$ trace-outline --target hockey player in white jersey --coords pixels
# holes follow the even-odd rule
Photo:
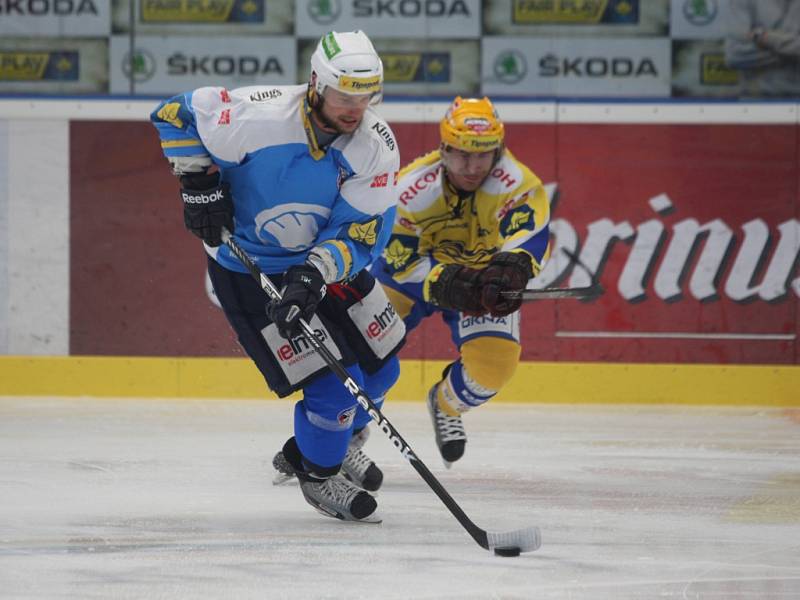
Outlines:
[[[346,520],[377,521],[375,497],[365,490],[379,488],[383,475],[361,449],[369,417],[300,334],[299,319],[304,319],[378,405],[398,376],[397,361],[390,360],[403,343],[405,330],[382,289],[364,268],[381,254],[389,237],[395,214],[395,183],[400,157],[392,131],[371,108],[382,96],[383,66],[366,34],[359,32],[330,32],[321,39],[312,57],[309,85],[239,88],[204,87],[163,101],[152,114],[164,152],[180,180],[186,228],[204,241],[210,278],[216,294],[239,341],[274,392],[283,397],[297,390],[304,392],[294,411],[294,433],[280,454],[300,480],[304,499],[324,514]],[[262,290],[220,238],[223,226],[232,232],[237,242],[282,291],[282,301],[269,303]],[[362,476],[357,485],[338,474],[345,458]],[[370,326],[380,318],[380,335]]]

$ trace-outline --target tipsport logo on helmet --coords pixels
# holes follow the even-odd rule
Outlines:
[[[469,149],[473,149],[477,151],[490,150],[497,148],[501,143],[501,138],[498,136],[485,136],[480,138],[474,137],[470,137],[462,138],[461,145]]]
[[[339,77],[338,86],[341,91],[362,94],[379,92],[381,88],[381,80],[380,76],[374,76],[366,78],[359,78],[343,75]]]

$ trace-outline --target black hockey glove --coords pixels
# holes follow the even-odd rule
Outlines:
[[[222,226],[232,232],[234,228],[233,217],[234,209],[228,184],[224,182],[220,183],[218,171],[210,174],[185,175],[181,177],[181,195],[184,205],[184,221],[186,228],[210,246],[215,247],[222,244],[221,234]]]
[[[319,270],[313,266],[306,264],[291,266],[286,272],[283,279],[282,300],[267,305],[267,313],[269,317],[276,325],[281,336],[288,340],[300,334],[299,322],[300,318],[309,321],[315,313],[319,303],[325,295],[325,282]]]
[[[464,266],[452,264],[444,267],[441,271],[437,279],[429,283],[428,294],[430,300],[433,304],[446,309],[457,310],[469,315],[480,315],[486,312],[481,302],[480,279],[481,271]]]
[[[511,299],[501,296],[501,292],[505,291],[520,290],[526,287],[529,281],[533,276],[533,270],[530,256],[523,252],[500,252],[494,255],[484,270],[480,272],[481,304],[493,317],[506,316],[518,310],[521,306],[522,302],[521,298]]]

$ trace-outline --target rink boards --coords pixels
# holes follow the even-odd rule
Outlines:
[[[554,261],[541,278],[547,285],[584,285],[587,275],[570,267],[558,249],[573,249],[597,273],[606,293],[593,302],[551,301],[526,305],[522,319],[523,364],[503,396],[506,401],[625,402],[650,401],[800,405],[797,255],[800,248],[798,129],[796,104],[563,104],[543,103],[499,103],[499,111],[508,124],[508,147],[546,182],[553,202]],[[264,397],[264,385],[238,347],[222,315],[205,294],[203,251],[183,230],[175,182],[161,156],[155,132],[144,120],[149,102],[65,102],[0,100],[0,247],[0,354],[0,393],[54,394]],[[419,399],[455,352],[443,324],[430,318],[409,340],[402,354],[405,369],[396,394],[399,399]],[[436,146],[441,103],[387,104],[382,109],[394,130],[404,163]]]

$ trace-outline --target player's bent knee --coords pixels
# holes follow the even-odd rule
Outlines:
[[[502,338],[485,336],[471,339],[463,344],[461,348],[461,360],[466,371],[474,382],[484,388],[495,390],[499,390],[510,381],[518,365],[521,353],[521,345],[514,341]]]

